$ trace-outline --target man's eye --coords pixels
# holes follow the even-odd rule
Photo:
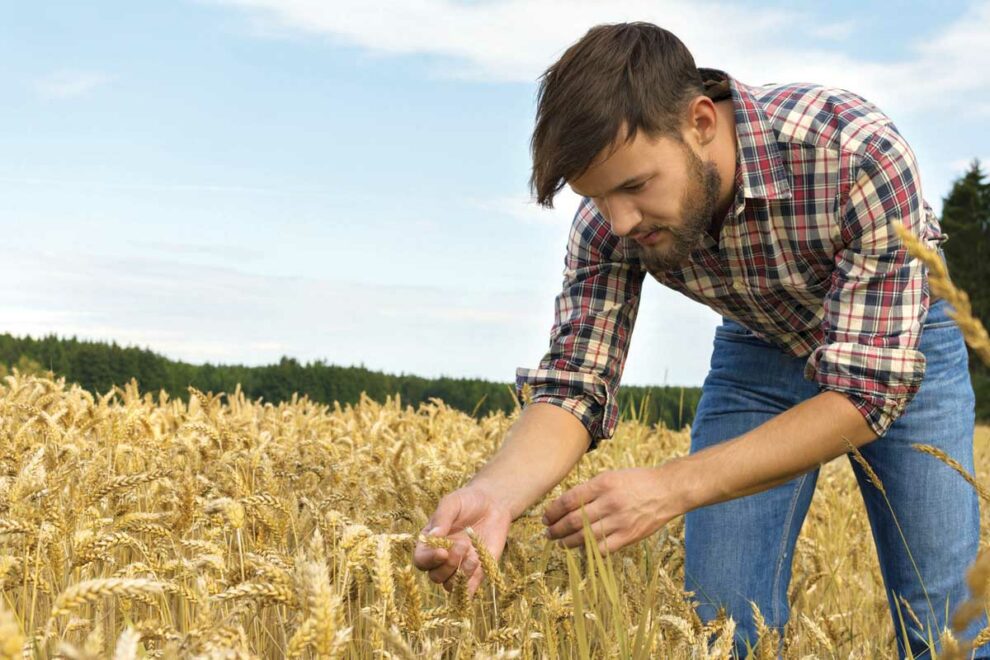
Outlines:
[[[631,192],[634,192],[642,189],[646,182],[641,182],[641,183],[629,186],[624,187],[623,190]]]

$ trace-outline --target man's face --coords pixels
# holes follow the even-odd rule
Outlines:
[[[721,186],[721,177],[714,161],[703,162],[689,145],[667,137],[654,139],[639,130],[633,141],[622,146],[606,159],[602,160],[607,150],[598,155],[591,166],[581,177],[568,182],[576,194],[589,197],[609,222],[615,234],[637,239],[642,264],[652,271],[668,271],[685,265],[691,253],[702,244],[703,235],[712,222]],[[646,238],[654,230],[659,230],[654,236]],[[624,127],[619,136],[625,136]],[[645,237],[651,244],[643,243]]]

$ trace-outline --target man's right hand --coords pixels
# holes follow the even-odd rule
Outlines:
[[[473,596],[484,576],[479,557],[464,528],[470,527],[482,541],[497,562],[502,554],[512,519],[509,509],[500,503],[480,486],[469,484],[443,497],[429,521],[422,531],[424,535],[443,536],[448,538],[454,543],[449,549],[433,548],[419,541],[414,549],[413,563],[419,570],[429,571],[429,577],[434,583],[442,584],[449,593],[453,587],[453,576],[459,568],[468,578],[468,593]]]

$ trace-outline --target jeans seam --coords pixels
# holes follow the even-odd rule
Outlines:
[[[778,559],[772,587],[772,616],[775,623],[779,618],[779,613],[778,588],[786,552],[787,542],[790,535],[790,528],[793,522],[794,512],[808,474],[806,473],[800,477],[791,500],[784,526],[778,555]]]

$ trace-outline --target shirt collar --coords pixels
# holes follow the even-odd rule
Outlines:
[[[777,143],[776,135],[764,110],[753,94],[751,87],[737,80],[724,71],[710,68],[699,68],[708,95],[713,98],[724,96],[727,86],[732,98],[736,127],[737,149],[737,165],[740,170],[744,197],[750,199],[788,199],[792,197],[788,178]]]

